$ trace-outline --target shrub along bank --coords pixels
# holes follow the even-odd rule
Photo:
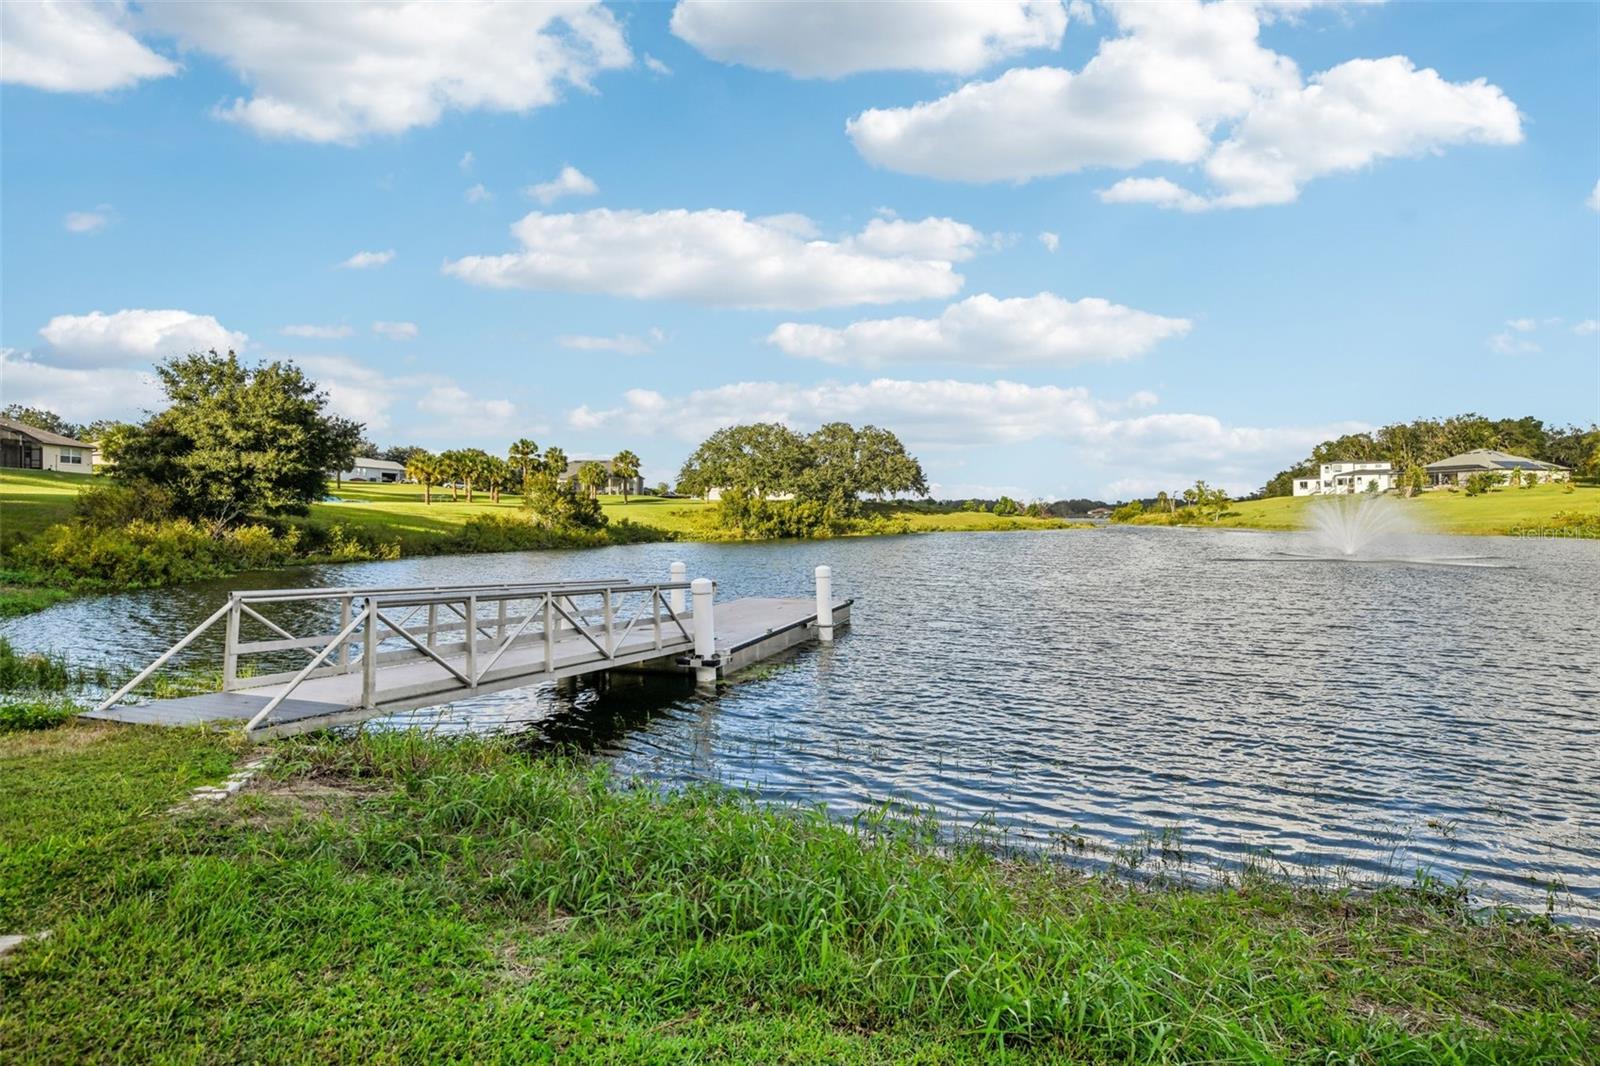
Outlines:
[[[592,767],[480,739],[451,743],[401,733],[281,744],[265,777],[229,802],[171,811],[189,788],[221,778],[239,754],[224,737],[174,731],[74,726],[0,738],[0,930],[52,932],[0,962],[0,1045],[21,1061],[68,1061],[98,1058],[306,1061],[431,1059],[616,1062],[766,1062],[1591,1061],[1600,1036],[1600,965],[1592,935],[1507,916],[1473,917],[1455,895],[1396,890],[1360,897],[1248,878],[1216,892],[1141,888],[1035,861],[1000,862],[977,847],[933,848],[926,821],[878,815],[840,826],[816,811],[765,808],[727,790],[630,788]]]

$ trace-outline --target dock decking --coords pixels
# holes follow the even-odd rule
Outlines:
[[[376,589],[278,590],[234,593],[221,609],[84,718],[169,726],[232,724],[261,739],[354,723],[391,713],[579,675],[629,668],[692,673],[704,683],[807,640],[831,639],[834,628],[849,625],[851,601],[832,599],[830,574],[819,568],[817,598],[749,598],[714,605],[714,586],[706,579],[640,585],[621,581]],[[222,692],[137,703],[121,702],[135,687],[219,621],[226,626]],[[300,654],[310,659],[296,670],[242,677],[240,663],[256,657],[271,667]],[[324,631],[301,637],[277,607],[288,609],[303,629],[308,622]]]

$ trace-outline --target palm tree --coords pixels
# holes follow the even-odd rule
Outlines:
[[[492,503],[499,503],[501,490],[514,472],[514,468],[506,461],[492,455],[486,455],[483,460],[481,474],[490,491]]]
[[[577,475],[577,480],[587,491],[588,495],[592,498],[598,497],[600,487],[604,486],[607,476],[604,466],[600,462],[590,461],[582,464]]]
[[[511,444],[508,453],[508,460],[519,469],[524,489],[534,466],[539,462],[539,448],[535,442],[527,438],[521,438]]]
[[[492,457],[480,449],[466,449],[462,453],[461,475],[465,483],[466,501],[470,504],[473,500],[474,484],[483,485],[487,480],[488,464]]]
[[[639,476],[641,462],[638,456],[630,450],[625,449],[617,454],[612,461],[611,468],[612,474],[622,480],[624,503],[628,503],[629,488],[633,480]]]
[[[560,478],[564,475],[568,465],[568,459],[565,452],[559,447],[551,446],[545,450],[542,465],[545,472],[559,484]]]
[[[405,475],[423,486],[425,506],[431,504],[431,486],[439,480],[441,464],[439,458],[430,453],[419,449],[411,454],[407,461],[405,471]]]
[[[459,499],[458,490],[458,485],[463,479],[464,456],[460,450],[452,449],[440,453],[438,457],[439,462],[438,473],[439,478],[448,483],[451,490],[453,502]]]

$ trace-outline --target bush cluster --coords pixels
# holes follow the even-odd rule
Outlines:
[[[741,490],[725,490],[721,497],[717,511],[717,525],[719,530],[732,538],[753,540],[830,537],[851,531],[852,521],[822,501],[805,499],[783,500],[765,499]]]

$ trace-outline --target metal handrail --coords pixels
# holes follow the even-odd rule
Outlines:
[[[245,725],[246,733],[256,728],[313,674],[348,673],[357,667],[350,650],[359,640],[364,704],[374,705],[379,646],[397,636],[416,649],[382,653],[387,657],[427,657],[474,690],[537,620],[543,619],[546,673],[554,670],[555,645],[565,627],[594,647],[598,662],[616,661],[622,646],[648,612],[654,632],[653,647],[662,648],[662,624],[674,624],[685,641],[693,638],[667,593],[693,588],[688,581],[642,582],[598,579],[573,582],[510,582],[468,585],[342,587],[318,589],[236,591],[217,611],[98,706],[99,711],[109,709],[220,620],[228,618],[224,651],[224,692],[236,687],[239,656],[295,649],[305,651],[309,659],[287,682]],[[339,631],[300,637],[250,605],[333,600],[341,604]],[[246,618],[281,638],[240,642],[240,624]],[[603,620],[593,620],[573,599],[600,596]],[[619,620],[617,607],[631,594],[645,594],[629,618]],[[427,608],[426,643],[414,635],[410,622],[422,608]],[[518,600],[532,601],[520,617],[510,618],[505,604]],[[499,618],[478,618],[480,604],[499,602]],[[446,661],[447,650],[465,650],[464,671]],[[463,639],[435,644],[435,633],[441,629],[448,634],[460,630]],[[438,625],[433,614],[441,606],[460,619]],[[400,622],[380,608],[399,609]],[[257,680],[256,685],[271,684],[269,677]],[[488,654],[480,667],[479,649]]]

